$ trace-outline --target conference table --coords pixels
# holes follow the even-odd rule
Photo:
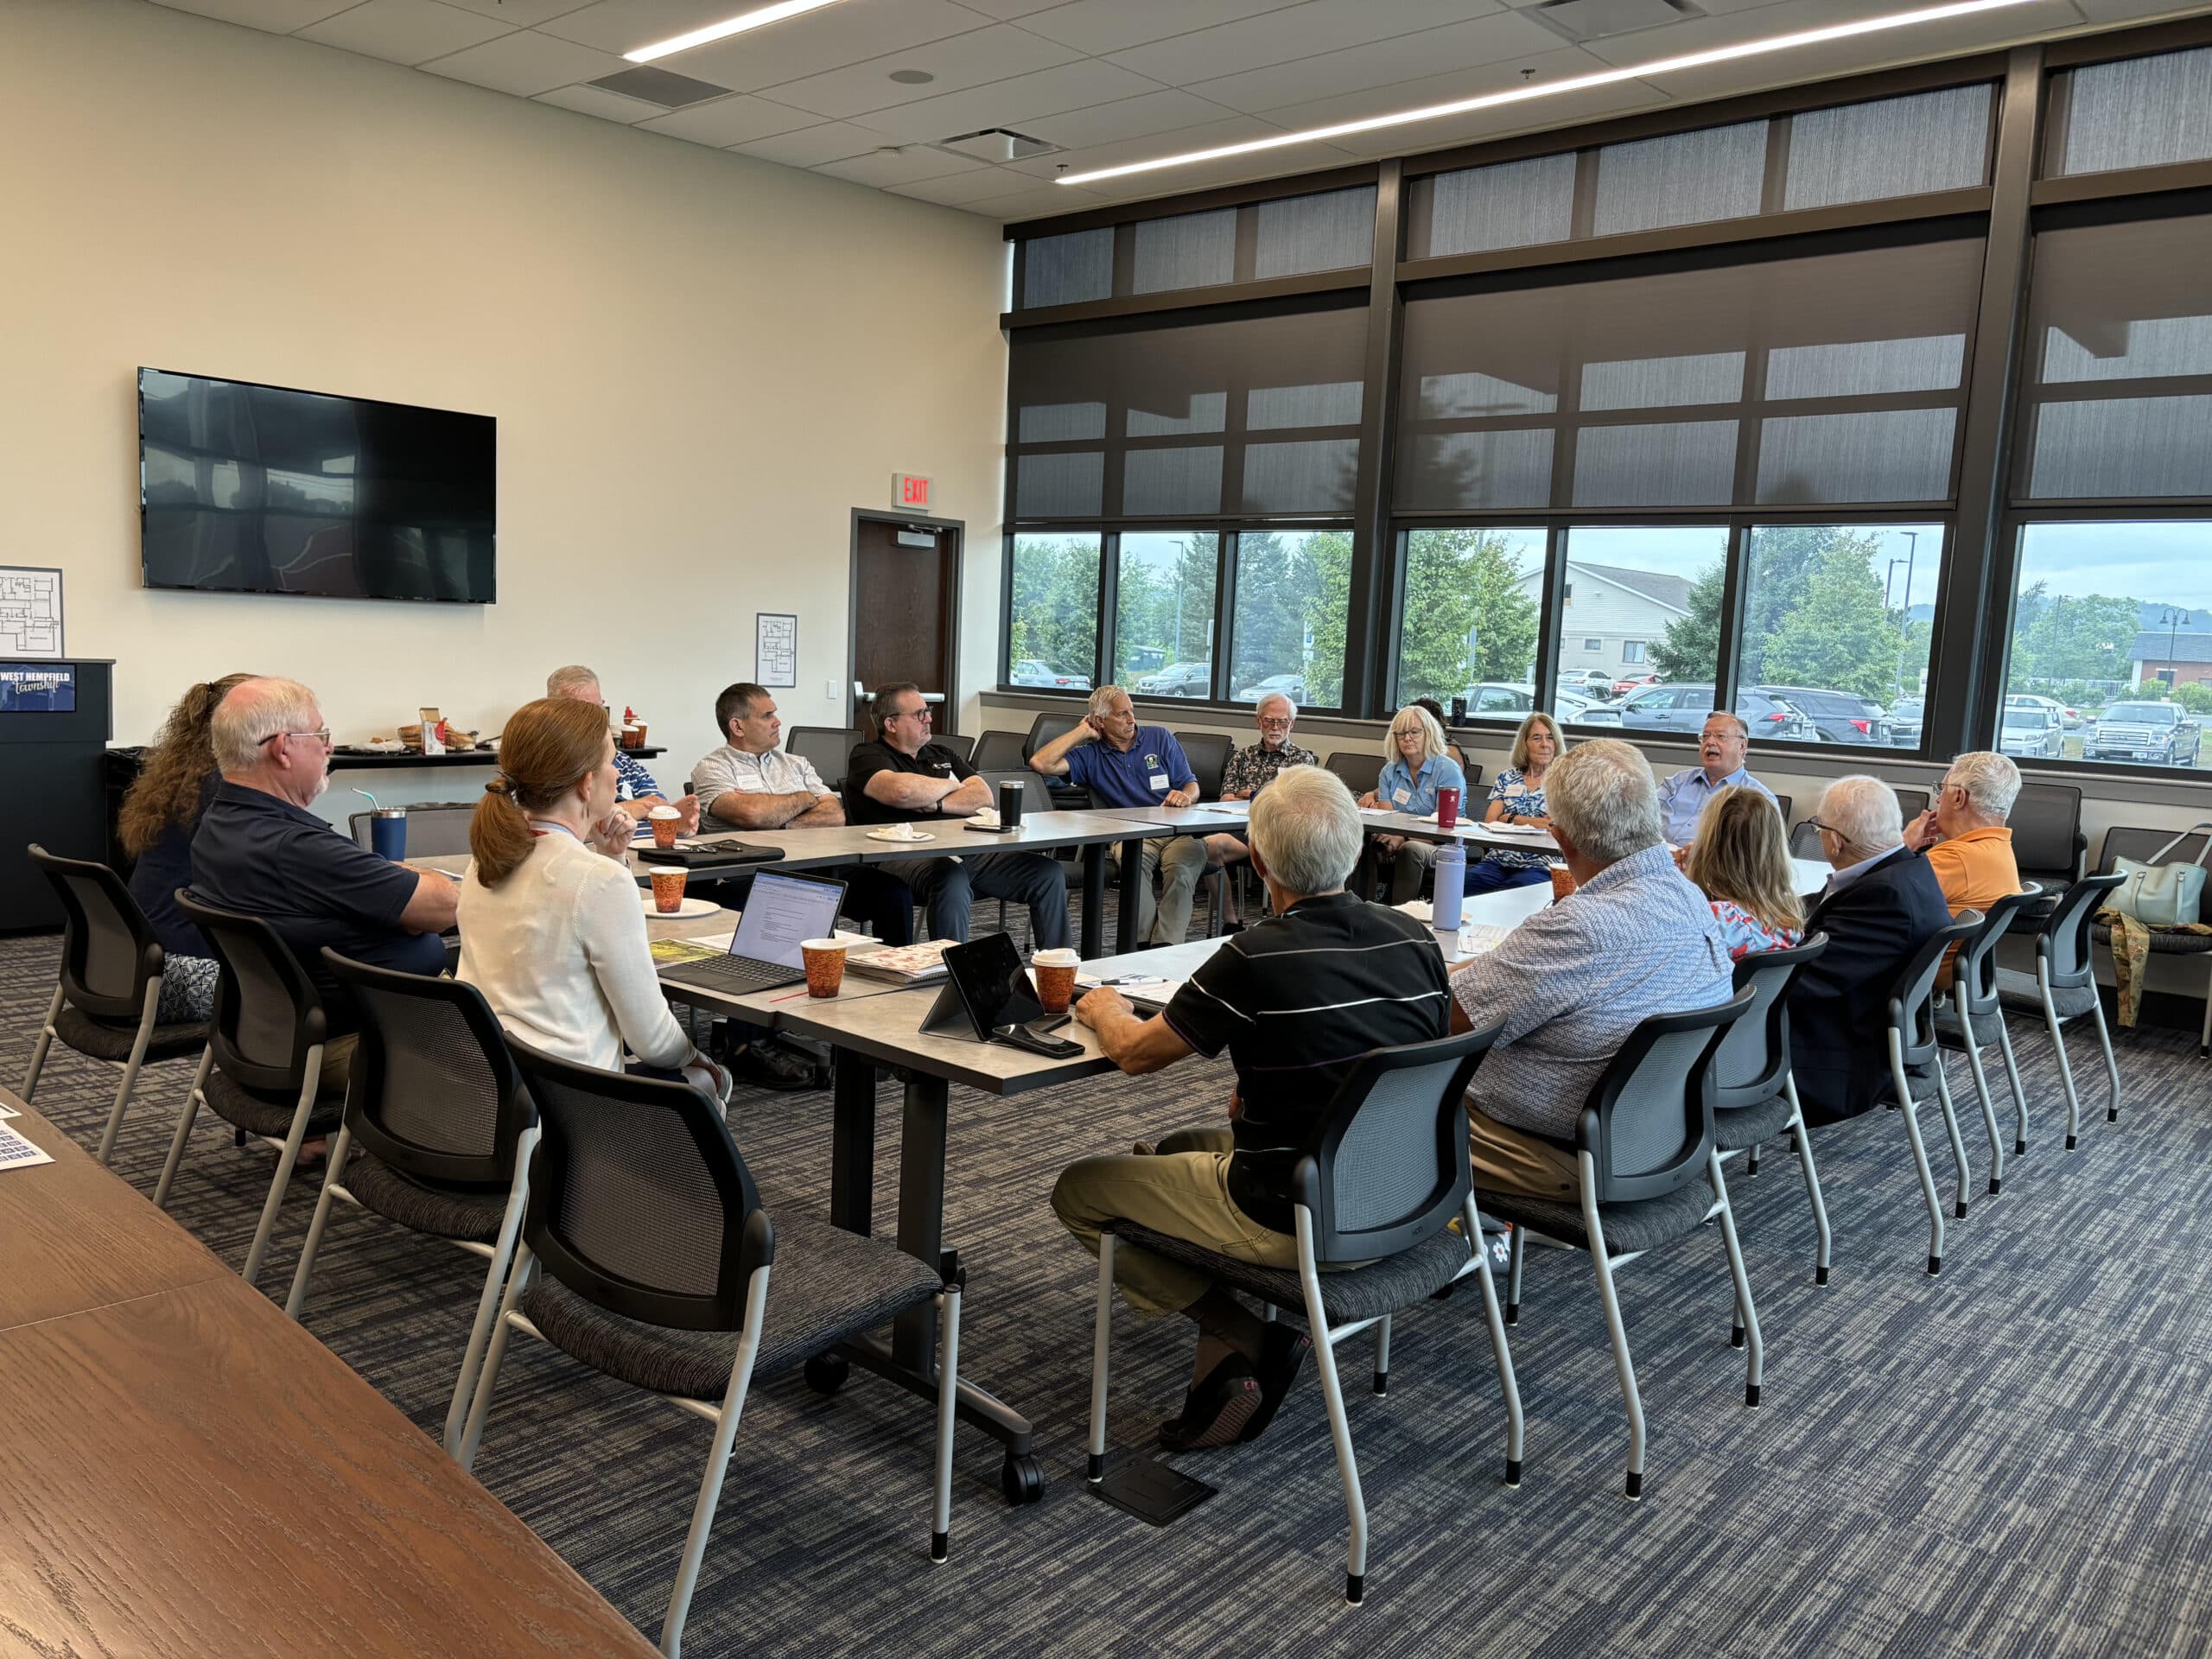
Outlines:
[[[557,1555],[375,1389],[129,1185],[13,1094],[0,1089],[0,1103],[21,1114],[1,1120],[48,1154],[53,1162],[0,1170],[0,1237],[8,1244],[0,1293],[0,1490],[14,1495],[9,1541],[0,1553],[0,1648],[48,1655],[467,1656],[518,1651],[650,1658],[656,1649]]]

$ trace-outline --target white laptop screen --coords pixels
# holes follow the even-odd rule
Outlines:
[[[756,874],[732,939],[729,953],[799,969],[804,964],[800,946],[803,940],[830,938],[834,932],[842,893],[842,883],[812,880],[764,871]]]

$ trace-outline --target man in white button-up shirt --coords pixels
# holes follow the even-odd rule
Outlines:
[[[758,684],[740,682],[726,688],[716,701],[716,723],[729,741],[696,762],[691,774],[695,789],[707,813],[723,823],[750,830],[839,826],[845,823],[842,804],[810,762],[779,749],[782,728],[772,695]]]

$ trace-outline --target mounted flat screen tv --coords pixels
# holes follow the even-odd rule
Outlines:
[[[492,417],[140,368],[143,582],[149,588],[491,604],[495,600],[496,421]]]

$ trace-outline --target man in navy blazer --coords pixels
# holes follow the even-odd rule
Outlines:
[[[1893,1093],[1887,1052],[1888,1001],[1895,980],[1918,946],[1952,919],[1942,890],[1925,857],[1903,844],[1901,808],[1892,788],[1878,779],[1861,775],[1836,779],[1823,792],[1815,821],[1834,874],[1810,906],[1805,933],[1827,932],[1829,943],[1821,957],[1799,969],[1788,992],[1791,1058],[1796,1087],[1808,1124],[1834,1122],[1868,1111],[1885,1091]]]

